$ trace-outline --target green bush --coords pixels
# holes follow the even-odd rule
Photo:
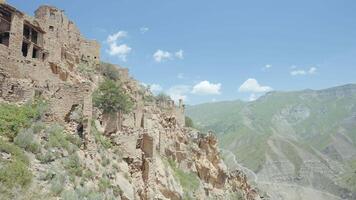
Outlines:
[[[107,178],[101,178],[98,185],[99,189],[100,192],[104,192],[109,188],[111,187],[111,184],[109,179]]]
[[[29,161],[27,157],[24,153],[22,149],[21,149],[15,145],[8,142],[6,142],[0,138],[0,152],[4,152],[10,154],[14,159],[24,163],[24,164],[28,165],[29,163]]]
[[[102,62],[100,66],[100,71],[102,75],[111,80],[117,81],[118,79],[119,81],[119,71],[117,67],[111,64],[105,63]]]
[[[35,154],[39,153],[41,151],[41,147],[38,141],[36,141],[34,133],[32,128],[28,128],[30,129],[22,129],[17,135],[14,139],[14,143],[20,147]]]
[[[48,144],[45,146],[52,148],[61,148],[66,150],[70,153],[74,153],[77,149],[77,146],[75,145],[80,145],[78,141],[70,136],[65,132],[63,127],[59,125],[53,125],[47,129],[48,137]],[[70,141],[74,142],[75,144],[74,146]]]
[[[166,101],[171,100],[170,96],[164,93],[159,93],[156,97],[157,100],[160,101]]]
[[[6,136],[7,137],[11,140],[13,140],[16,136],[18,132],[21,128],[25,128],[30,126],[31,124],[31,120],[35,118],[39,117],[40,113],[39,109],[37,109],[37,105],[36,104],[19,106],[12,104],[1,103],[0,106],[0,135]]]
[[[0,173],[0,182],[9,188],[13,188],[15,186],[19,186],[23,187],[28,186],[32,179],[32,175],[31,173],[28,169],[29,161],[28,159],[20,148],[10,143],[4,141],[0,139],[0,152],[4,152],[10,154],[11,156],[11,160],[6,160],[0,159],[1,168]]]
[[[92,121],[91,126],[91,132],[94,136],[96,143],[101,145],[102,146],[106,149],[108,149],[112,147],[112,143],[111,143],[110,139],[109,139],[106,137],[101,134],[103,133],[100,133],[97,129],[94,121]]]
[[[64,190],[65,182],[65,176],[64,176],[61,174],[56,174],[54,178],[53,178],[51,182],[51,186],[50,189],[53,194],[58,195]]]
[[[120,111],[126,113],[130,111],[132,107],[132,103],[129,97],[123,92],[121,87],[118,84],[118,83],[112,80],[108,79],[107,79],[101,83],[98,88],[94,91],[93,96],[93,102],[95,106],[104,111],[104,113],[114,113]]]
[[[187,116],[185,116],[185,126],[188,127],[193,128],[194,126],[193,120],[189,117]]]
[[[71,154],[64,162],[65,168],[69,173],[70,175],[81,176],[83,175],[83,167],[81,165],[79,157],[75,154]]]
[[[77,194],[74,190],[65,190],[67,191],[63,191],[61,195],[62,199],[65,200],[79,200],[79,198]]]
[[[49,150],[50,151],[48,151],[45,153],[41,153],[36,155],[36,159],[40,161],[42,164],[46,164],[52,162],[58,157],[59,157],[59,155],[55,155],[57,154],[53,152]]]

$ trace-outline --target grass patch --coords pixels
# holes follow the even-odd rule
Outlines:
[[[71,154],[65,161],[64,164],[65,168],[69,173],[69,174],[73,176],[73,175],[81,177],[83,174],[83,167],[81,165],[79,157],[75,154]]]
[[[97,130],[96,126],[94,121],[93,120],[91,124],[92,128],[91,126],[91,131],[94,136],[96,143],[101,145],[102,146],[106,149],[108,149],[112,147],[112,143],[111,143],[110,139],[109,139],[102,135],[103,134],[98,131],[100,130]]]
[[[190,173],[186,172],[179,168],[174,160],[170,159],[166,160],[173,171],[176,179],[178,180],[182,187],[184,192],[184,199],[191,199],[191,193],[195,191],[199,188],[200,184],[200,182],[198,176],[194,173]]]
[[[32,179],[32,174],[28,169],[29,161],[28,159],[23,152],[23,150],[16,146],[10,143],[4,141],[0,139],[0,152],[6,153],[10,155],[11,156],[9,160],[1,159],[0,157],[0,182],[4,184],[7,188],[12,188],[15,186],[19,186],[24,187],[28,186]]]

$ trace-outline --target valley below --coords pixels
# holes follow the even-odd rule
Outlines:
[[[210,130],[216,133],[221,142],[223,157],[229,168],[242,170],[251,182],[264,193],[264,197],[271,199],[295,200],[300,199],[307,200],[311,199],[315,200],[356,199],[355,187],[356,171],[355,161],[356,157],[355,139],[356,135],[356,85],[347,85],[318,91],[308,90],[297,92],[271,92],[255,101],[249,102],[235,101],[210,103],[188,107],[188,114],[199,128],[206,131]]]

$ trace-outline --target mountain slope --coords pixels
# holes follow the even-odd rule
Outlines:
[[[211,103],[188,107],[186,111],[198,127],[205,130],[210,129],[217,133],[223,147],[236,155],[239,162],[256,173],[258,177],[258,182],[288,183],[310,187],[330,193],[343,198],[355,198],[355,181],[356,139],[356,85],[351,84],[319,91],[307,90],[296,92],[271,92],[253,102],[244,102],[238,101]]]

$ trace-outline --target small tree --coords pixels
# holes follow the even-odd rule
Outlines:
[[[160,101],[166,101],[171,100],[170,96],[166,95],[168,94],[163,93],[159,93],[156,97],[157,100]]]
[[[100,65],[100,70],[101,74],[109,79],[116,81],[119,79],[119,72],[118,68],[114,65],[107,63],[103,63],[103,61]]]
[[[132,103],[129,97],[123,92],[121,87],[118,84],[118,83],[112,80],[108,79],[105,80],[105,81],[100,84],[98,88],[94,91],[93,96],[93,100],[94,106],[98,107],[98,108],[103,110],[104,113],[114,113],[120,111],[124,112],[125,113],[129,112],[132,107]]]
[[[193,121],[190,117],[186,116],[185,117],[185,126],[188,127],[192,127],[190,128],[194,127]]]

